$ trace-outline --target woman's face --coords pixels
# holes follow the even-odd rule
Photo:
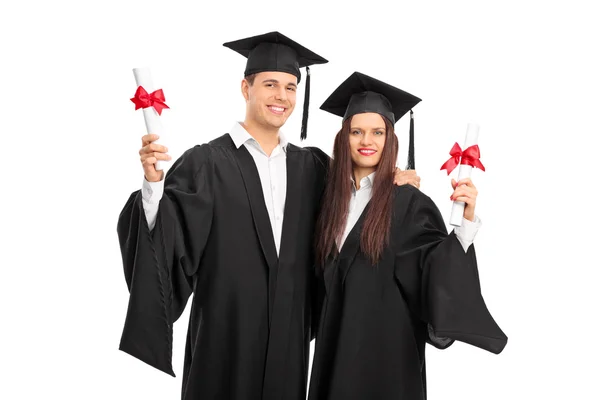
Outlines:
[[[364,168],[370,170],[369,173],[375,171],[378,164],[381,158],[386,139],[386,126],[382,116],[377,113],[361,113],[353,116],[351,122],[349,141],[352,160],[355,167]]]

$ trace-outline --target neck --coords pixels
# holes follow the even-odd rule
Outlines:
[[[246,118],[242,125],[246,130],[259,144],[263,150],[269,156],[273,150],[279,143],[279,129],[274,127],[266,127],[262,125],[258,124],[254,121]]]
[[[360,189],[360,181],[365,177],[366,177],[375,171],[377,169],[374,167],[362,167],[354,166],[353,169],[353,173],[356,189]]]

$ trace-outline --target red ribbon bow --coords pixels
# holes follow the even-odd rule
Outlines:
[[[154,107],[158,114],[161,115],[162,110],[165,108],[169,108],[165,103],[165,97],[161,88],[149,94],[147,92],[142,86],[138,86],[138,87],[133,98],[129,99],[135,104],[135,110],[142,108]]]
[[[480,154],[478,145],[474,145],[469,147],[463,151],[459,145],[455,143],[452,148],[450,152],[451,158],[442,165],[441,170],[447,169],[448,175],[454,170],[459,163],[463,165],[469,165],[473,167],[478,168],[485,171],[485,168],[478,158],[480,158]]]

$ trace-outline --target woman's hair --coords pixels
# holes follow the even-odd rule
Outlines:
[[[349,203],[352,192],[353,161],[351,157],[349,139],[352,118],[348,118],[343,122],[341,130],[337,134],[334,142],[333,157],[328,175],[326,188],[316,230],[316,255],[318,264],[324,266],[328,256],[337,253],[336,240],[343,235],[349,211]],[[393,125],[387,118],[382,117],[386,125],[385,143],[381,158],[376,170],[375,178],[373,183],[372,194],[362,229],[360,241],[361,250],[369,257],[373,264],[377,263],[385,247],[388,243],[391,224],[394,185],[393,183],[398,151],[398,140],[395,134]]]

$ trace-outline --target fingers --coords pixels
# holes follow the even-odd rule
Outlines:
[[[394,182],[395,185],[400,186],[407,184],[415,186],[416,188],[420,188],[420,181],[418,180],[409,180],[403,179],[399,180],[398,179],[394,180]]]
[[[147,134],[142,137],[142,147],[144,147],[154,141],[158,140],[159,138],[159,136],[155,134]]]
[[[155,164],[157,160],[171,161],[171,156],[165,153],[157,152],[148,152],[150,153],[145,153],[141,155],[140,159],[143,164],[147,161],[147,160],[152,159],[155,161],[150,164]]]
[[[144,172],[145,177],[148,181],[155,182],[160,181],[163,175],[163,171],[157,171],[156,168],[157,161],[171,161],[171,156],[167,154],[168,148],[155,142],[160,137],[155,134],[147,134],[142,137],[142,147],[139,151],[140,159]]]
[[[465,185],[469,187],[475,188],[475,186],[472,181],[471,178],[466,178],[461,180],[456,183],[457,185],[458,186]],[[456,182],[455,180],[453,179],[454,182]]]
[[[168,150],[168,148],[162,145],[154,143],[150,143],[145,146],[142,147],[139,152],[140,155],[155,152],[166,153]]]
[[[467,187],[476,190],[475,186],[470,178],[466,178],[459,181],[458,182],[454,179],[451,180],[451,185],[454,190],[455,190],[460,187]]]
[[[466,196],[459,196],[455,197],[452,197],[451,200],[456,201],[463,202],[470,205],[473,205],[475,200],[474,198]]]
[[[394,185],[401,186],[405,184],[409,184],[415,186],[416,188],[420,188],[420,184],[421,178],[416,175],[416,171],[412,170],[403,171],[397,168],[396,169],[394,179]]]
[[[148,157],[143,160],[142,161],[142,165],[144,169],[144,170],[148,170],[151,171],[153,166],[157,163],[157,158],[155,157]]]
[[[469,187],[465,185],[461,185],[463,186],[457,186],[454,191],[451,197],[463,196],[467,196],[476,197],[478,193],[478,191],[473,187]]]
[[[420,188],[420,186],[421,178],[419,176],[415,176],[412,184],[416,186],[414,187]]]
[[[454,191],[450,197],[450,200],[455,201],[462,201],[470,205],[474,205],[478,194],[477,190],[473,187],[470,187],[466,185],[462,185],[457,187]]]

